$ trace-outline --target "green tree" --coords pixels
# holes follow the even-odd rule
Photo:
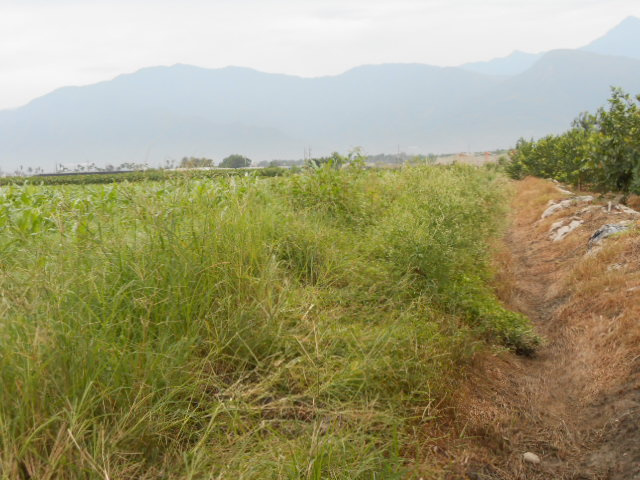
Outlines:
[[[510,161],[505,170],[514,178],[521,178],[526,175],[533,175],[568,182],[580,187],[585,184],[604,190],[613,190],[628,193],[640,193],[640,96],[634,98],[618,88],[613,88],[608,108],[600,108],[595,114],[583,113],[573,122],[572,129],[561,135],[550,135],[535,141],[519,140],[515,150],[510,155]]]
[[[249,158],[238,154],[232,154],[222,160],[218,167],[227,168],[245,168],[250,166],[252,162]]]
[[[595,116],[594,122],[597,134],[593,136],[591,144],[591,157],[587,165],[593,170],[595,183],[604,188],[636,193],[640,193],[640,128],[640,97],[635,99],[618,88],[614,88],[608,109],[601,108]]]

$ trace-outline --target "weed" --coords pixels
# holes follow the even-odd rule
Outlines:
[[[76,478],[383,479],[401,478],[405,462],[402,455],[416,439],[408,425],[415,414],[441,402],[456,386],[461,368],[481,346],[498,342],[522,351],[535,341],[524,318],[505,311],[485,284],[490,277],[488,241],[500,233],[506,197],[503,179],[494,172],[468,167],[421,167],[388,171],[323,168],[282,178],[169,178],[164,181],[83,186],[10,186],[0,189],[0,382],[0,475],[4,478]]]

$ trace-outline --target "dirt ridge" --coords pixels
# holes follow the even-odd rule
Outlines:
[[[502,299],[508,306],[529,316],[547,342],[533,358],[517,357],[511,354],[494,354],[481,357],[457,401],[456,426],[464,440],[455,448],[457,460],[450,469],[449,479],[493,479],[640,480],[640,235],[636,232],[607,239],[600,248],[589,251],[587,242],[595,230],[608,223],[637,220],[630,212],[612,209],[607,198],[595,199],[590,208],[577,204],[541,220],[541,215],[551,202],[567,198],[553,183],[537,179],[527,179],[517,183],[512,222],[502,251],[497,258],[499,272],[497,288]],[[562,240],[554,243],[548,236],[554,222],[574,217],[584,223]],[[543,460],[537,465],[523,461],[524,452],[533,452]]]

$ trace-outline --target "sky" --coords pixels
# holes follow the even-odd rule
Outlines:
[[[411,62],[450,66],[508,55],[514,50],[537,52],[558,48],[576,48],[591,42],[630,15],[640,16],[640,0],[246,0],[0,0],[0,109],[14,108],[62,86],[90,84],[149,66],[181,63],[213,68],[231,65],[251,67],[265,72],[293,74],[307,77],[339,74],[358,65]]]

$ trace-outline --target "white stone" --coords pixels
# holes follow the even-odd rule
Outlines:
[[[562,240],[565,238],[572,232],[583,224],[583,221],[579,220],[573,220],[569,225],[563,226],[558,229],[551,237],[554,242],[557,242]]]
[[[639,212],[624,205],[620,204],[619,204],[614,207],[624,213],[634,215],[640,215],[640,212]]]
[[[549,232],[551,233],[549,234],[554,234],[557,230],[563,226],[565,222],[564,220],[561,220],[552,224]]]
[[[541,218],[546,218],[554,214],[559,211],[581,203],[588,203],[594,200],[594,196],[582,196],[576,197],[570,199],[564,200],[558,203],[555,203],[548,207],[543,213]]]
[[[539,456],[531,452],[526,452],[523,456],[523,460],[526,462],[534,464],[540,464],[541,460],[540,460]]]
[[[562,205],[563,202],[559,202],[561,203],[553,204],[546,209],[543,213],[541,217],[542,219],[546,218],[563,209],[564,208]]]

